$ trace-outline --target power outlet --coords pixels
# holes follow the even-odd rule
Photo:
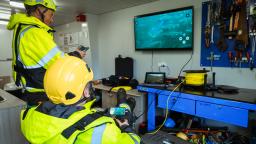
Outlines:
[[[159,62],[158,65],[158,67],[167,67],[167,66],[166,62]]]

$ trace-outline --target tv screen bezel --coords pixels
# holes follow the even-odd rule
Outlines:
[[[184,7],[180,8],[167,10],[163,11],[156,12],[140,15],[134,17],[134,40],[135,50],[138,51],[157,51],[174,50],[178,50],[185,51],[183,50],[189,51],[193,51],[194,47],[194,7],[192,6],[187,6],[189,7]],[[184,48],[139,48],[139,50],[136,46],[136,39],[135,26],[135,22],[136,18],[138,18],[150,16],[161,14],[173,12],[185,10],[189,10],[190,8],[192,11],[192,47]]]

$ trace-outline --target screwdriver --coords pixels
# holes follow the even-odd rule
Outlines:
[[[233,57],[232,51],[229,51],[228,53],[228,57],[230,64],[231,68],[232,67]]]
[[[246,53],[247,63],[251,62],[250,61],[250,56],[249,52]]]
[[[240,50],[238,53],[239,65],[240,69],[241,68],[242,60],[242,52]]]

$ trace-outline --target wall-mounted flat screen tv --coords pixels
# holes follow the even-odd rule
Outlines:
[[[193,19],[194,15],[192,6],[188,7],[158,12],[142,15],[136,16],[134,19],[134,24],[135,44],[135,49],[138,50],[193,50]]]

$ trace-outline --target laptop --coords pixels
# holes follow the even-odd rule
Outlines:
[[[162,89],[166,88],[165,80],[166,76],[165,78],[165,73],[163,72],[146,72],[145,77],[144,83],[139,85],[142,86],[156,88]]]

